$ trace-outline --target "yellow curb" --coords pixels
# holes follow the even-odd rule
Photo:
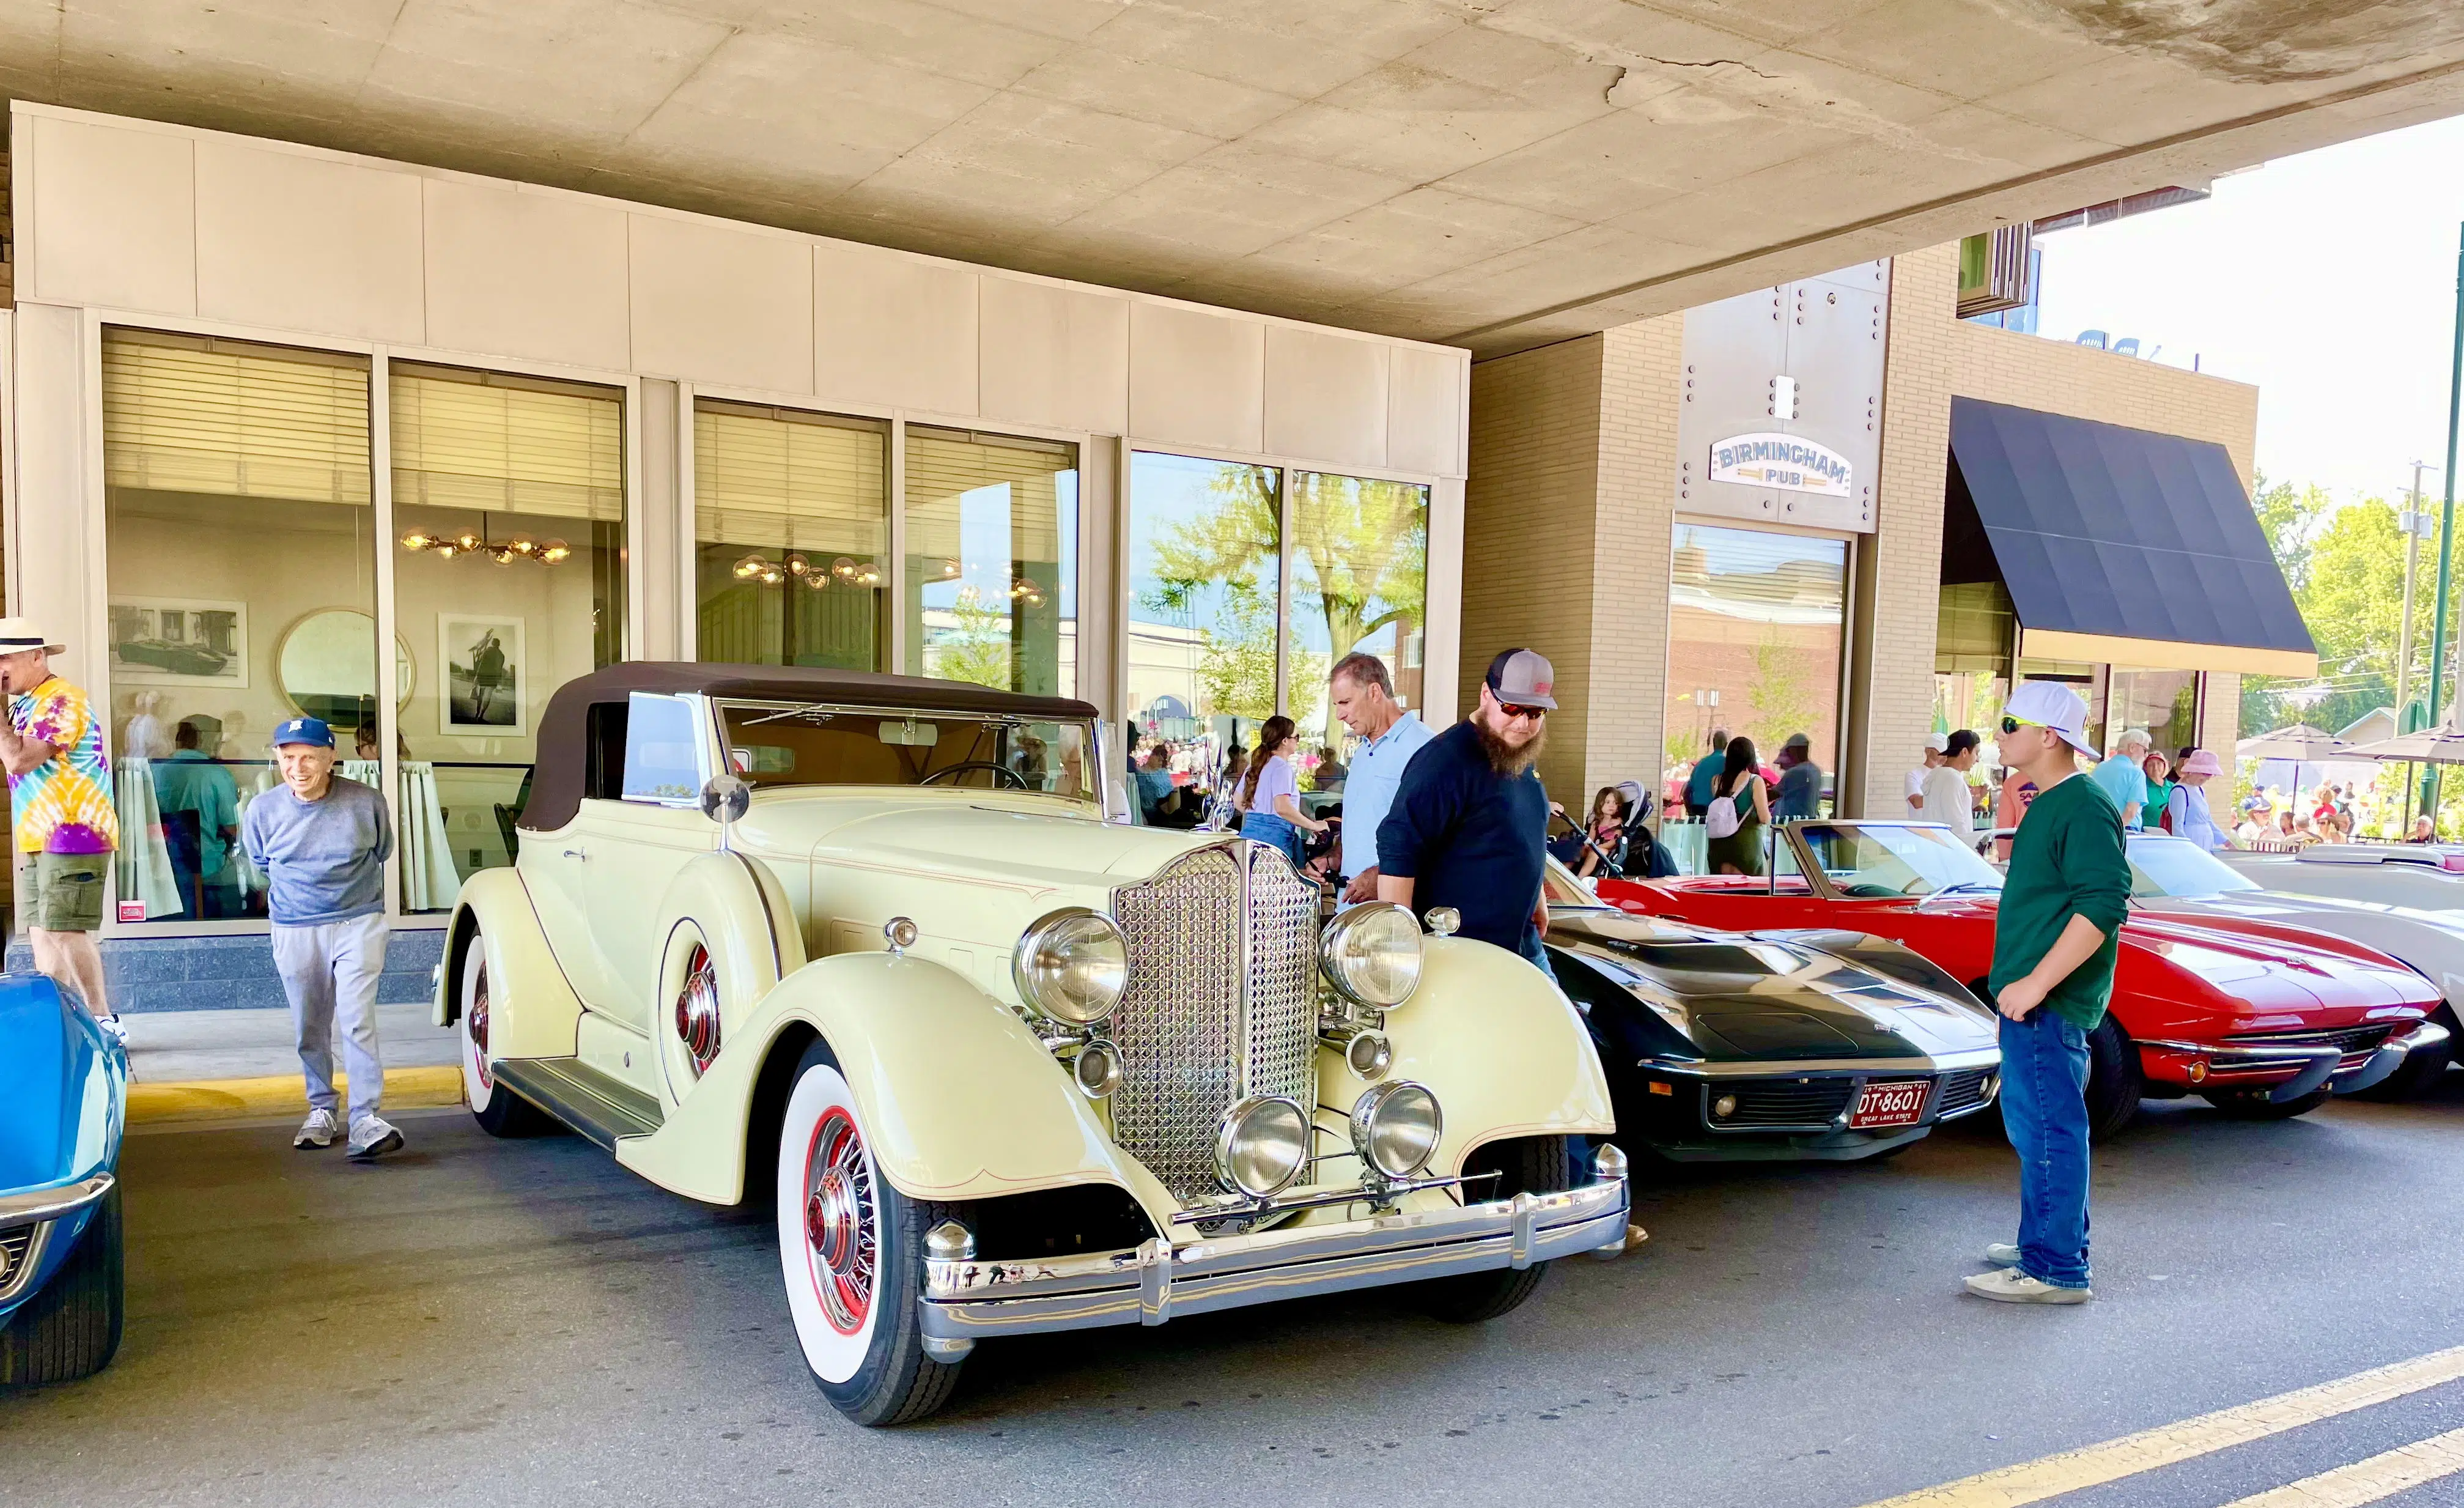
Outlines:
[[[231,1120],[306,1113],[305,1087],[299,1075],[204,1081],[132,1084],[128,1089],[127,1118],[129,1125]],[[385,1076],[384,1101],[388,1109],[448,1106],[462,1103],[463,1088],[460,1067],[436,1065],[388,1070]],[[338,1089],[347,1086],[347,1076],[337,1076]]]

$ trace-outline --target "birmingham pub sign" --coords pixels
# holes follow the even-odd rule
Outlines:
[[[1709,480],[1841,498],[1851,497],[1853,473],[1852,462],[1829,448],[1800,436],[1770,432],[1742,434],[1712,442],[1709,452]]]

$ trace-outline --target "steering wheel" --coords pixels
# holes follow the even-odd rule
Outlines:
[[[998,778],[995,783],[996,788],[1005,781],[1010,788],[1024,790],[1032,788],[1023,778],[1004,765],[991,761],[968,761],[958,763],[935,770],[921,779],[918,785],[933,785],[950,776],[971,770],[985,770],[993,772]]]
[[[1889,898],[1909,893],[1902,890],[1896,890],[1886,885],[1873,882],[1861,882],[1842,887],[1840,894],[1846,898]]]

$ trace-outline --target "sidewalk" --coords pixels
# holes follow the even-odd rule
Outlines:
[[[129,1122],[133,1125],[305,1115],[305,1089],[287,1009],[211,1009],[193,1010],[154,1010],[125,1014],[132,1082],[129,1098]],[[430,1026],[429,1003],[378,1006],[379,1053],[386,1067],[386,1110],[459,1103],[461,1094],[457,1031]]]

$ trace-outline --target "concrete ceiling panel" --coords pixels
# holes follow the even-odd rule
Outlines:
[[[1165,64],[1142,64],[1095,49],[1071,49],[1041,66],[1018,81],[1019,92],[1037,98],[1057,100],[1228,141],[1243,137],[1303,102],[1296,97]]]
[[[2464,108],[2464,9],[2448,0],[2380,0],[2369,7],[2096,0],[538,0],[517,6],[456,0],[0,0],[0,85],[23,97],[603,192],[704,212],[1306,317],[1342,309],[1386,332],[1499,350],[1721,297],[1737,280],[1780,280],[2138,187],[2154,187]]]

